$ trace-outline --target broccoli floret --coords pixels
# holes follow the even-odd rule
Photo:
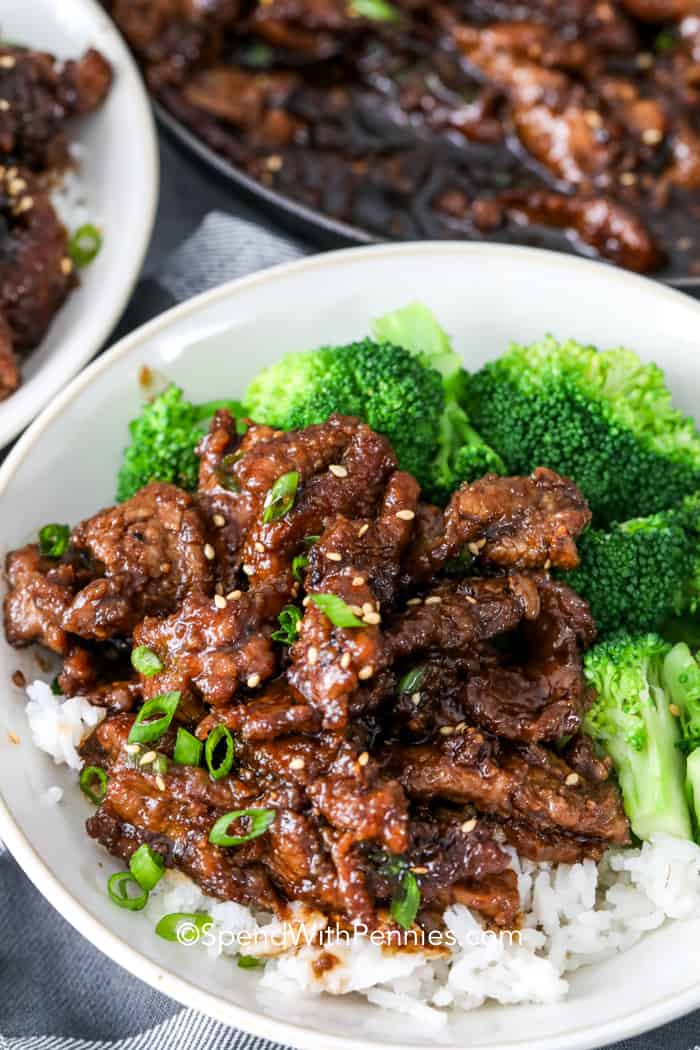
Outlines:
[[[412,473],[423,483],[428,481],[444,404],[444,397],[439,373],[402,348],[386,342],[378,343],[368,339],[348,346],[323,348],[313,351],[290,353],[258,375],[249,386],[245,399],[247,413],[257,421],[283,429],[294,429],[325,421],[332,412],[358,416],[391,441],[402,468]]]
[[[182,389],[171,383],[162,394],[157,396],[145,406],[141,415],[129,424],[131,442],[125,451],[118,477],[117,500],[122,501],[128,499],[150,481],[170,482],[188,490],[194,490],[197,485],[199,463],[194,450],[203,433],[205,423],[219,407],[229,408],[235,416],[242,415],[242,405],[231,401],[217,401],[197,406],[184,399]]]
[[[488,364],[469,379],[465,404],[471,420],[485,441],[501,455],[510,473],[524,474],[543,464],[573,479],[589,501],[597,523],[603,524],[649,514],[674,506],[686,494],[700,487],[700,436],[692,420],[674,409],[660,368],[643,364],[631,350],[617,349],[601,352],[572,341],[560,344],[551,337],[530,346],[513,345],[504,356]]]
[[[471,425],[468,416],[461,403],[464,398],[467,378],[462,359],[453,349],[448,335],[438,323],[431,311],[421,304],[414,303],[374,321],[374,333],[377,338],[388,340],[403,347],[419,357],[425,364],[437,370],[442,377],[445,400],[445,406],[440,422],[438,441],[427,487],[428,495],[442,503],[463,482],[469,482],[488,473],[506,474],[505,466],[500,456],[490,448]]]
[[[671,710],[679,716],[681,731],[680,749],[687,755],[686,770],[686,791],[694,822],[696,837],[700,831],[700,666],[687,645],[680,642],[672,648],[665,658],[663,669],[663,679],[675,706]]]
[[[611,757],[617,773],[627,814],[634,833],[641,839],[649,839],[654,832],[664,832],[682,838],[691,838],[690,816],[684,787],[685,765],[683,756],[677,745],[680,739],[678,720],[669,708],[670,697],[662,677],[664,660],[670,648],[657,634],[633,634],[621,632],[587,652],[584,663],[586,677],[599,694],[584,723],[584,728]]]

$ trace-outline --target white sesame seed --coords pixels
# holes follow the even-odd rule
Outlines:
[[[21,214],[27,211],[32,209],[34,205],[34,199],[30,196],[26,196],[20,200],[14,210],[16,214]]]
[[[477,599],[470,595],[466,594],[464,596],[466,601],[470,604],[475,605],[477,604]]]
[[[412,703],[416,706],[420,703],[421,699],[421,694],[418,690],[417,692],[412,693],[410,698]]]
[[[396,517],[401,520],[406,521],[412,521],[415,517],[415,512],[410,509],[403,509],[396,512]]]
[[[589,127],[593,129],[597,129],[601,127],[603,123],[602,117],[597,111],[588,109],[584,113],[584,118]]]
[[[342,465],[336,464],[331,464],[328,469],[335,476],[339,478],[344,478],[348,476],[348,471],[346,467]]]
[[[544,567],[545,571],[548,571],[551,567],[551,559],[547,558],[544,563]]]
[[[366,523],[362,525],[358,531],[358,538],[362,538],[368,530],[370,525]]]
[[[252,689],[257,687],[260,684],[261,678],[260,674],[256,673],[252,673],[248,678],[246,683],[248,688]]]
[[[406,602],[407,606],[415,606],[419,605],[423,603],[423,599],[419,597],[415,597],[410,599]]]
[[[298,757],[291,760],[290,765],[290,770],[299,770],[305,768],[305,761],[303,757]]]
[[[369,601],[362,604],[362,613],[374,612],[374,605]]]
[[[16,66],[16,58],[10,55],[0,57],[0,68],[11,69]]]
[[[254,575],[255,571],[255,567],[249,564],[244,564],[242,568],[244,573],[249,576]]]
[[[223,609],[227,607],[227,599],[222,595],[216,594],[214,598],[214,602],[215,606],[219,609]]]
[[[565,782],[566,786],[574,786],[578,784],[580,779],[579,774],[573,772],[566,777]]]
[[[652,54],[648,52],[639,52],[636,57],[636,64],[639,69],[651,69],[654,63],[654,58]]]
[[[371,625],[378,625],[381,621],[381,617],[379,613],[372,611],[364,614],[363,619],[366,624]]]
[[[166,787],[165,781],[161,775],[157,775],[155,779],[156,785],[160,791],[165,791]]]
[[[441,604],[442,600],[441,596],[435,595],[431,595],[425,599],[425,604],[430,605]]]
[[[355,576],[352,581],[352,587],[360,587],[364,585],[366,581],[365,581],[364,577],[360,576]]]
[[[373,676],[374,672],[374,668],[370,665],[365,665],[358,673],[358,678],[361,680],[367,680]]]
[[[11,195],[17,195],[26,190],[27,184],[25,180],[20,178],[16,178],[9,181],[8,189]]]
[[[635,184],[637,180],[636,174],[632,172],[623,172],[620,176],[619,180],[622,185],[627,186],[631,186]]]
[[[204,548],[204,555],[207,560],[214,560],[215,556],[215,550],[211,544],[206,544]]]
[[[655,145],[661,142],[664,136],[662,130],[655,128],[649,128],[644,130],[641,137],[644,143],[650,145]]]
[[[428,868],[424,866],[413,866],[410,870],[417,875],[423,875],[428,873]]]
[[[476,546],[478,550],[479,550],[483,549],[486,545],[486,539],[484,538],[480,538],[480,539],[476,541]]]
[[[124,749],[127,754],[136,754],[140,749],[140,745],[136,743],[132,743],[130,744],[126,744]]]
[[[283,166],[283,157],[274,154],[267,157],[265,161],[265,166],[268,171],[273,172],[279,172]]]
[[[318,660],[319,653],[317,648],[314,646],[310,646],[307,652],[307,659],[309,664],[314,665]]]
[[[142,756],[139,762],[139,766],[144,766],[152,763],[156,759],[157,755],[155,750],[150,750]]]
[[[351,663],[351,653],[345,651],[342,656],[340,662],[341,667],[345,670],[347,670]]]
[[[471,818],[463,823],[461,826],[461,830],[465,833],[468,833],[474,830],[477,824],[476,818]]]
[[[260,553],[264,553],[265,552],[265,548],[263,544],[259,541],[254,542],[254,548],[256,552]]]
[[[369,754],[365,751],[359,755],[358,760],[358,764],[362,767],[366,766],[369,761]]]
[[[222,527],[226,524],[226,520],[224,516],[220,514],[215,514],[212,519],[213,523],[216,527]]]
[[[310,596],[306,595],[302,601],[302,605],[305,607],[308,607],[311,601]]]
[[[10,110],[10,104],[8,100],[2,98],[0,101],[0,111],[4,112]]]
[[[455,727],[455,731],[458,732],[463,732],[467,727],[467,723],[465,722],[459,722]]]
[[[479,553],[479,548],[475,542],[470,542],[467,546],[469,551],[476,557]]]
[[[441,735],[446,736],[452,735],[454,732],[454,726],[447,725],[440,727],[439,732]]]
[[[242,591],[237,589],[231,592],[226,596],[228,601],[235,601],[239,599],[242,595]]]
[[[341,562],[342,558],[341,554],[336,552],[328,552],[326,556],[329,561],[336,562]]]

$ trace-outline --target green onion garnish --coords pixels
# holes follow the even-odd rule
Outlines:
[[[132,876],[143,890],[150,892],[162,878],[165,868],[163,857],[152,849],[149,845],[144,843],[132,855],[129,862],[129,868]]]
[[[158,753],[151,766],[151,768],[154,774],[164,775],[168,772],[169,766],[169,762],[168,757],[164,754]]]
[[[420,906],[421,896],[417,880],[414,874],[410,871],[405,871],[399,889],[392,898],[390,910],[392,918],[404,929],[408,929],[412,926]]]
[[[309,563],[308,556],[302,554],[294,557],[292,563],[292,574],[294,579],[302,583],[304,570],[305,570]]]
[[[183,727],[179,727],[178,730],[173,756],[175,762],[182,765],[199,766],[201,761],[203,745],[195,736]]]
[[[196,943],[199,939],[213,924],[211,917],[205,913],[171,913],[162,917],[155,927],[155,934],[168,941],[184,944]]]
[[[209,841],[214,844],[221,846],[238,846],[254,839],[265,833],[275,820],[276,816],[276,811],[272,809],[250,809],[232,811],[225,814],[216,821],[210,832]],[[242,818],[247,818],[250,823],[250,829],[245,835],[229,835],[228,830],[231,824]]]
[[[264,505],[263,522],[265,524],[278,520],[294,506],[299,480],[299,474],[296,470],[280,476],[268,492]]]
[[[59,558],[64,554],[69,544],[70,530],[68,525],[54,523],[44,526],[39,532],[39,549],[42,556],[54,558]]]
[[[146,677],[150,677],[158,673],[163,670],[163,666],[162,662],[156,653],[146,646],[142,645],[133,649],[131,655],[131,663],[135,670]]]
[[[237,451],[224,456],[221,461],[215,468],[214,473],[222,487],[232,492],[239,492],[241,487],[239,480],[232,472],[234,466],[241,458],[241,453]]]
[[[94,766],[88,766],[83,769],[80,775],[79,782],[79,786],[88,799],[96,805],[99,805],[104,799],[107,790],[108,778],[106,773],[102,768]],[[98,791],[94,790],[96,783],[100,785]]]
[[[397,22],[400,18],[400,14],[397,8],[384,0],[350,0],[348,8],[350,14],[354,17],[367,19],[378,22]]]
[[[145,703],[136,717],[128,737],[128,743],[143,743],[153,741],[162,736],[170,726],[180,699],[180,691],[175,691],[160,695]],[[162,716],[154,718],[155,714]]]
[[[102,246],[102,236],[99,230],[93,224],[85,224],[77,229],[71,237],[68,246],[68,253],[71,259],[77,267],[81,268],[86,266],[96,258]]]
[[[278,641],[286,645],[291,646],[297,639],[299,628],[302,618],[302,613],[296,606],[288,605],[283,608],[278,617],[279,629],[273,632],[271,636],[273,640]]]
[[[418,665],[407,672],[400,680],[398,686],[399,692],[404,693],[413,693],[419,688],[426,674],[426,668],[422,665]]]
[[[261,967],[265,965],[265,963],[263,959],[253,956],[239,954],[237,958],[237,967],[244,969],[253,969]]]
[[[53,695],[58,696],[64,695],[62,688],[60,684],[58,675],[53,678],[50,684],[51,691]]]
[[[227,727],[218,724],[207,738],[205,748],[205,759],[211,777],[215,780],[220,779],[230,771],[234,760],[235,748],[233,738]],[[217,747],[223,740],[225,744],[225,754],[219,765],[215,764],[214,755]]]
[[[320,535],[310,534],[303,538],[303,543],[308,547],[310,547],[320,540]]]
[[[366,625],[357,617],[343,599],[333,594],[313,594],[309,597],[336,627],[362,627]]]
[[[108,893],[111,900],[120,907],[134,911],[142,910],[148,901],[149,893],[139,885],[130,872],[126,871],[113,874],[108,881]],[[137,888],[141,893],[137,896],[130,896],[129,891],[132,886]]]

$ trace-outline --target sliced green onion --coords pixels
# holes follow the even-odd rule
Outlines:
[[[277,520],[284,516],[294,505],[300,477],[298,471],[293,471],[279,477],[269,491],[264,504],[263,523],[266,524]]]
[[[320,535],[309,534],[303,538],[303,542],[307,547],[311,547],[321,539]]]
[[[409,670],[400,680],[398,686],[399,692],[404,693],[413,693],[419,688],[426,674],[426,668],[422,664]]]
[[[400,14],[397,8],[385,0],[350,0],[348,9],[351,16],[359,18],[365,18],[373,21],[389,23],[398,21],[400,18]]]
[[[296,606],[288,605],[283,608],[278,617],[279,629],[272,633],[271,638],[286,645],[291,646],[297,639],[299,628],[302,618],[302,613]]]
[[[240,954],[237,956],[237,967],[244,969],[253,969],[261,967],[265,965],[265,961],[258,957]]]
[[[109,897],[119,907],[134,911],[142,910],[148,901],[149,893],[141,887],[130,872],[126,871],[117,873],[110,877],[107,884]],[[129,891],[132,886],[137,888],[141,893],[137,896],[130,896]]]
[[[151,766],[151,768],[154,774],[164,775],[168,772],[169,766],[169,762],[168,757],[164,754],[158,753]]]
[[[362,627],[366,625],[352,611],[347,603],[341,598],[333,594],[313,594],[309,597],[336,627]]]
[[[205,746],[205,760],[211,777],[215,780],[220,779],[230,771],[234,760],[235,748],[233,738],[227,727],[218,724],[207,738]],[[219,765],[215,764],[214,755],[217,747],[223,740],[225,744],[225,754]]]
[[[276,811],[272,809],[250,809],[232,811],[225,814],[216,821],[210,832],[209,841],[214,844],[221,846],[238,846],[254,839],[265,833],[275,820],[276,816]],[[247,818],[250,823],[250,829],[245,835],[229,835],[228,830],[231,824],[242,818]]]
[[[58,696],[64,695],[62,688],[60,684],[58,675],[53,678],[50,684],[51,691],[53,695]]]
[[[405,871],[399,889],[392,899],[390,911],[393,919],[404,929],[409,929],[413,924],[419,908],[421,899],[420,889],[415,875],[410,871]]]
[[[196,943],[200,938],[213,924],[211,917],[205,913],[169,913],[161,918],[155,928],[155,933],[160,937],[168,941],[181,943],[186,945]]]
[[[203,745],[195,736],[183,727],[179,727],[176,740],[173,756],[176,763],[183,765],[199,766],[201,761]]]
[[[93,224],[84,224],[73,233],[68,244],[68,254],[76,266],[80,268],[85,267],[95,259],[102,247],[102,234]]]
[[[232,472],[233,467],[242,457],[241,453],[237,451],[224,456],[220,462],[215,468],[214,472],[220,484],[229,491],[234,492],[239,492],[241,487],[239,480]]]
[[[83,769],[80,775],[79,782],[79,786],[88,799],[95,804],[98,805],[103,801],[107,790],[108,778],[106,772],[101,767],[89,766]],[[93,790],[96,780],[99,784],[99,793]]]
[[[131,663],[135,670],[146,677],[150,677],[158,673],[163,670],[163,663],[155,652],[146,646],[142,645],[133,649],[131,655]]]
[[[294,557],[292,563],[292,572],[293,578],[299,582],[302,582],[304,570],[305,570],[309,563],[308,556],[302,554]]]
[[[42,556],[54,558],[59,558],[64,554],[69,544],[70,533],[70,529],[68,525],[55,523],[51,523],[43,527],[39,532],[39,549]]]
[[[175,691],[160,695],[145,703],[138,714],[127,739],[129,743],[143,743],[153,741],[161,737],[170,726],[180,699],[180,691]],[[155,714],[162,717],[155,718]]]
[[[144,843],[133,853],[129,861],[129,868],[132,876],[143,890],[150,892],[157,884],[164,874],[165,864],[162,856],[153,850],[148,844]]]

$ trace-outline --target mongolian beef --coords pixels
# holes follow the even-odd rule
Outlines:
[[[700,6],[697,0],[446,0],[441,4],[416,0],[267,0],[258,4],[245,0],[109,0],[107,5],[142,64],[153,95],[173,115],[231,163],[266,186],[374,236],[483,238],[573,248],[637,271],[675,278],[700,274]]]
[[[17,648],[37,642],[63,659],[56,688],[106,710],[107,716],[81,746],[84,765],[106,788],[86,830],[116,856],[128,861],[144,844],[212,896],[285,914],[290,902],[303,902],[344,923],[384,924],[398,892],[414,893],[414,914],[425,929],[439,928],[446,905],[456,901],[477,910],[492,926],[517,927],[521,905],[508,844],[523,858],[572,863],[630,842],[628,823],[608,759],[600,758],[580,726],[594,695],[583,676],[582,656],[596,634],[587,603],[551,573],[577,566],[576,539],[591,519],[588,505],[574,484],[543,466],[526,477],[485,476],[456,490],[444,510],[422,501],[416,479],[399,469],[390,442],[355,417],[338,415],[295,432],[251,424],[242,437],[229,410],[218,410],[199,447],[199,487],[193,494],[159,481],[61,535],[60,527],[7,557],[6,638]],[[468,576],[454,568],[464,551],[472,561]],[[205,742],[209,773],[201,762],[201,743]]]
[[[77,283],[76,269],[84,260],[79,241],[73,244],[52,203],[51,192],[65,171],[73,164],[66,127],[71,119],[93,112],[102,104],[111,86],[112,70],[104,57],[92,48],[76,61],[60,62],[49,54],[3,44],[0,48],[0,209],[2,236],[0,251],[0,401],[12,394],[21,383],[20,359],[41,343],[55,315]]]

